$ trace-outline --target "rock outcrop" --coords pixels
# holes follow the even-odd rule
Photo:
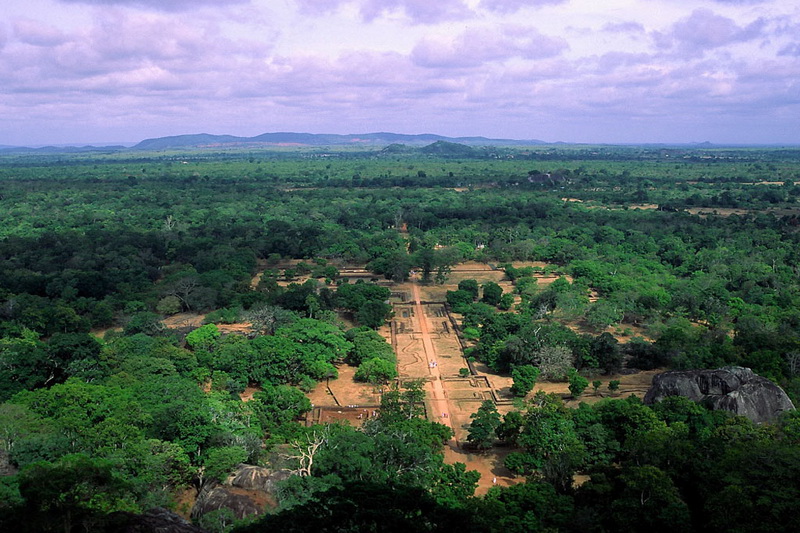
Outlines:
[[[276,484],[280,481],[287,479],[291,474],[288,470],[273,471],[268,469],[252,465],[241,464],[238,469],[229,476],[224,484],[248,490],[258,490],[273,494],[277,488]]]
[[[783,390],[773,382],[754,373],[751,369],[742,367],[724,367],[716,370],[703,370],[669,371],[655,376],[651,387],[645,396],[644,403],[651,404],[658,402],[669,396],[683,396],[714,409],[728,411],[738,415],[744,416],[757,423],[772,421],[783,412],[796,409]]]
[[[191,514],[193,521],[210,512],[222,509],[229,509],[237,519],[255,515],[262,515],[267,509],[276,507],[276,501],[274,496],[277,483],[289,477],[290,473],[286,471],[274,471],[264,468],[251,465],[242,464],[221,484],[209,484],[202,489],[192,510]]]

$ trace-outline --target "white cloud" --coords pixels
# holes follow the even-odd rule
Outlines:
[[[204,130],[253,135],[273,128],[318,131],[358,131],[360,127],[414,131],[570,140],[627,141],[682,140],[687,131],[748,123],[747,109],[775,120],[775,131],[800,142],[797,71],[800,67],[800,13],[790,3],[669,0],[546,1],[498,0],[362,0],[210,1],[191,2],[202,9],[188,11],[188,1],[7,0],[7,24],[0,24],[0,144],[15,144],[14,136],[54,135],[81,123],[77,132],[97,140],[107,134],[122,141],[126,122],[135,141],[139,137]],[[731,129],[720,129],[716,142],[732,136]],[[736,128],[743,136],[757,128]]]
[[[250,3],[250,0],[57,0],[68,4],[84,4],[89,5],[114,7],[123,6],[139,8],[144,7],[164,11],[178,11],[191,10],[201,6],[208,6],[223,7],[227,5]]]
[[[67,37],[58,28],[29,19],[17,19],[13,24],[15,38],[27,44],[38,46],[55,46],[64,43]]]
[[[524,8],[530,7],[537,8],[545,6],[563,4],[569,0],[481,0],[479,5],[483,8],[502,13],[514,13]]]
[[[476,67],[488,62],[502,62],[511,58],[534,59],[550,57],[557,55],[569,47],[563,38],[543,36],[535,29],[516,26],[505,26],[502,30],[483,28],[470,29],[452,39],[426,38],[413,49],[412,58],[416,64],[427,67],[450,68]]]
[[[314,0],[296,0],[301,9],[307,13],[319,15],[329,13],[350,5],[355,6],[362,18],[369,22],[381,17],[400,15],[407,17],[409,21],[415,24],[433,24],[450,20],[459,20],[467,17],[472,13],[463,0]]]

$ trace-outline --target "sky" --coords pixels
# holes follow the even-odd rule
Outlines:
[[[0,12],[0,145],[133,142],[148,138],[200,132],[248,136],[277,131],[347,134],[383,131],[587,143],[665,143],[800,144],[800,0],[3,0]]]

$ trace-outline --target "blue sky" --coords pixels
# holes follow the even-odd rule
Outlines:
[[[270,131],[299,131],[317,133],[357,133],[384,131],[604,143],[687,142],[800,144],[800,2],[779,0],[292,0],[4,0],[0,26],[0,145],[132,141],[150,137],[200,132],[252,135]]]

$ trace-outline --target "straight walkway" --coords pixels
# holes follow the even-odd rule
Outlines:
[[[443,423],[455,431],[449,416],[451,411],[449,401],[442,384],[440,371],[436,362],[436,352],[431,338],[427,315],[421,301],[419,287],[416,281],[412,281],[412,291],[415,309],[415,314],[419,322],[419,328],[425,357],[432,380],[430,381],[431,389],[428,399],[428,414],[430,419]]]

